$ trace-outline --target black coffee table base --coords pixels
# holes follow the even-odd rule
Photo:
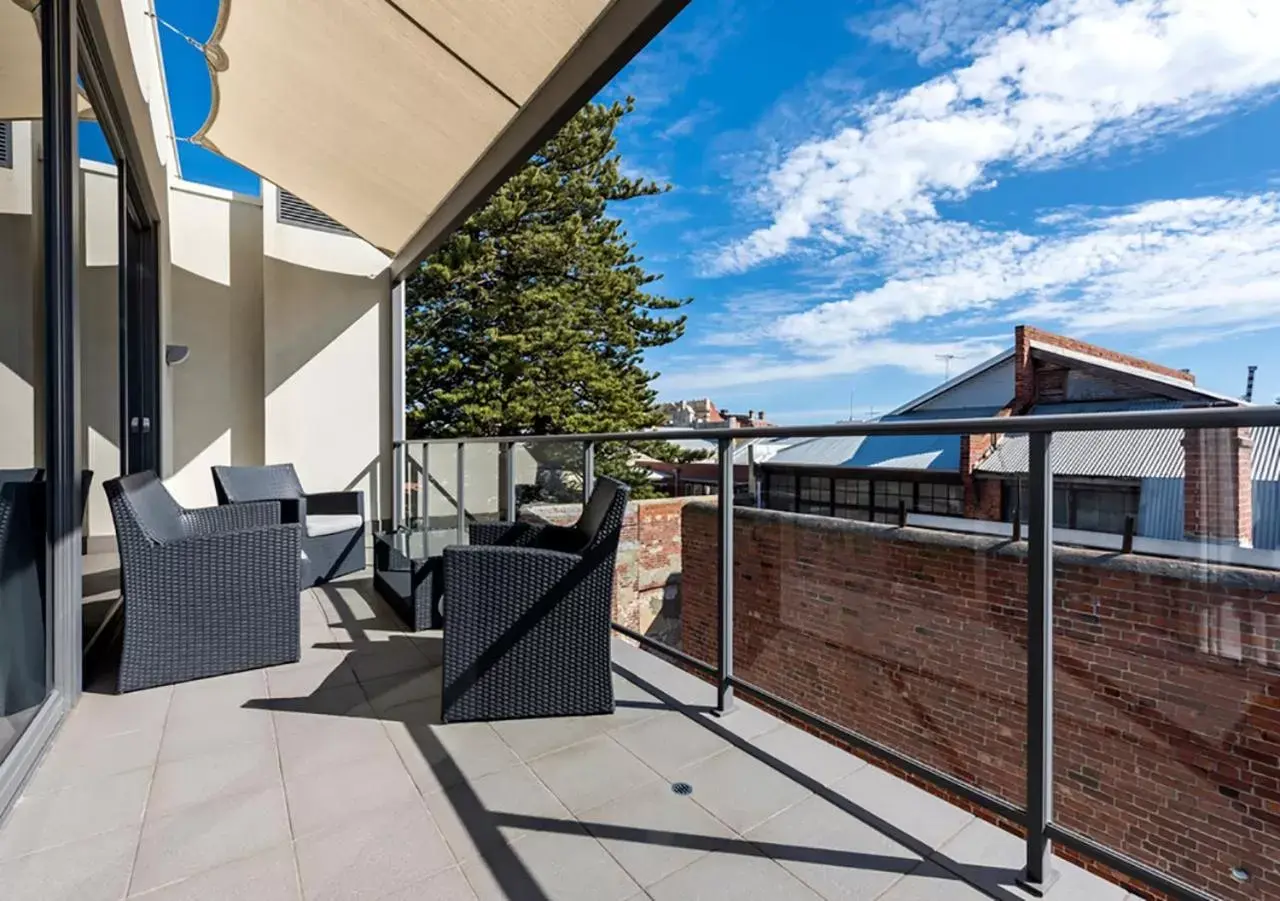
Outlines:
[[[375,541],[374,586],[377,592],[413,631],[443,628],[443,620],[441,599],[443,580],[441,572],[442,558],[437,556],[420,559],[407,559],[386,542]]]

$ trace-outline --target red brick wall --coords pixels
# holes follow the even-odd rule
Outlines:
[[[1280,671],[1280,574],[1063,550],[1056,559],[1056,818],[1058,822],[1230,899],[1280,898]],[[888,530],[858,523],[739,508],[735,528],[735,661],[738,675],[809,709],[1021,805],[1024,799],[1025,659],[1025,544],[914,529]],[[684,512],[683,650],[707,661],[716,659],[715,508],[693,503]],[[1243,864],[1254,877],[1242,887],[1228,871]]]
[[[1189,537],[1210,539],[1249,546],[1252,540],[1252,430],[1247,429],[1187,429],[1184,434],[1183,444],[1185,465],[1184,492],[1184,532]]]

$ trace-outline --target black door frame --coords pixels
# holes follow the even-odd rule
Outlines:
[[[122,475],[149,470],[158,472],[160,467],[160,346],[158,272],[158,247],[155,224],[146,220],[128,161],[118,156],[119,291],[118,300],[120,471]]]

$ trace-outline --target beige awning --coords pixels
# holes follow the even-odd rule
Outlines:
[[[0,0],[0,120],[34,120],[42,118],[42,85],[41,46],[38,25],[38,0]],[[85,96],[79,97],[79,110],[81,118],[92,118],[92,112]]]
[[[396,258],[397,273],[416,262],[546,138],[688,2],[678,0],[326,0],[321,8],[312,0],[221,0],[218,22],[206,50],[214,86],[210,116],[193,140],[243,165],[307,201]]]

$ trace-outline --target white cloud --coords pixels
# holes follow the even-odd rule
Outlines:
[[[915,4],[890,10],[887,15],[858,18],[850,22],[850,29],[881,43],[915,52],[917,61],[923,65],[968,49],[976,39],[1010,21],[1018,12],[1003,0],[922,0]]]
[[[1060,230],[1046,236],[987,231],[955,223],[912,224],[877,237],[883,258],[894,262],[898,275],[848,298],[782,317],[774,333],[791,347],[822,351],[892,332],[897,327],[952,316],[995,311],[1002,319],[1051,323],[1073,333],[1165,333],[1176,330],[1236,327],[1271,317],[1280,306],[1280,193],[1241,197],[1211,197],[1152,202],[1110,212],[1075,211],[1056,218]]]
[[[837,376],[847,376],[882,367],[893,367],[919,374],[942,375],[947,364],[943,357],[951,356],[952,371],[959,371],[1003,349],[1003,345],[982,339],[932,342],[910,342],[885,339],[848,343],[817,353],[805,348],[801,353],[780,352],[772,353],[761,352],[699,357],[681,365],[677,371],[664,372],[655,385],[665,397],[711,391],[739,385],[764,385],[786,382],[817,380]]]
[[[1280,56],[1274,41],[1280,30],[1280,1],[1257,0],[1051,0],[1022,20],[971,42],[970,62],[900,94],[875,98],[856,107],[852,126],[795,147],[770,171],[755,195],[771,221],[718,252],[711,269],[720,272],[744,271],[811,240],[870,242],[887,228],[937,219],[937,202],[960,199],[991,186],[1007,167],[1056,165],[1084,153],[1099,153],[1197,123],[1244,99],[1266,95],[1280,86]],[[945,40],[927,33],[924,42]]]

